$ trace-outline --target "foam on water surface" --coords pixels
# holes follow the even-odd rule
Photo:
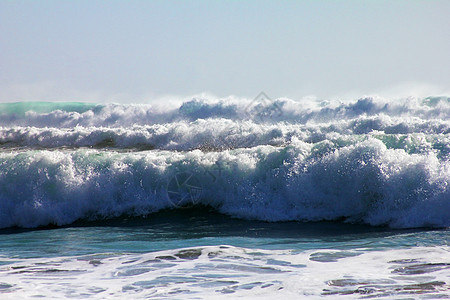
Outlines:
[[[0,292],[3,299],[28,297],[63,298],[69,297],[98,299],[105,298],[121,298],[125,297],[166,299],[179,298],[187,299],[212,298],[224,299],[229,297],[260,298],[286,297],[290,299],[295,297],[332,298],[339,296],[349,299],[391,297],[398,299],[408,299],[412,297],[429,298],[446,298],[450,293],[450,287],[447,282],[450,268],[450,250],[448,246],[438,247],[417,247],[410,249],[399,249],[380,252],[361,249],[345,250],[313,250],[297,252],[251,249],[223,245],[204,247],[188,248],[142,254],[105,254],[47,259],[3,260],[4,265],[0,266]]]

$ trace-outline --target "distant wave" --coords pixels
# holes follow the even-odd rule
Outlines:
[[[17,103],[0,105],[0,227],[33,227],[51,224],[65,225],[80,219],[110,218],[122,215],[144,216],[166,208],[176,208],[185,204],[209,205],[220,212],[236,217],[269,221],[305,221],[340,220],[401,228],[416,227],[450,227],[450,98],[430,97],[425,99],[408,99],[392,103],[381,99],[366,98],[347,103],[313,102],[300,103],[286,99],[260,103],[249,100],[245,102],[193,100],[166,110],[148,105],[101,105],[77,103]]]
[[[233,120],[248,120],[260,123],[286,122],[297,124],[305,124],[313,122],[323,123],[355,119],[362,117],[389,116],[387,117],[418,118],[425,120],[447,120],[450,113],[450,97],[430,97],[423,99],[413,98],[393,101],[373,98],[363,98],[353,102],[305,101],[295,101],[287,99],[280,99],[273,101],[229,100],[210,102],[203,99],[194,99],[184,103],[178,107],[163,108],[152,105],[136,105],[114,104],[97,105],[86,103],[60,103],[38,102],[7,103],[0,105],[0,126],[24,126],[70,128],[78,126],[113,127],[160,124],[184,120],[189,121],[212,118],[219,118]]]
[[[431,121],[394,119],[384,116],[382,117],[361,117],[351,120],[339,120],[334,123],[308,124],[290,124],[284,123],[260,124],[249,121],[233,121],[226,119],[202,119],[191,122],[182,121],[163,124],[114,128],[104,127],[45,128],[16,126],[12,127],[0,127],[0,149],[29,148],[44,149],[65,148],[96,148],[144,150],[152,149],[186,151],[197,149],[211,151],[253,147],[261,145],[284,146],[297,139],[313,144],[328,141],[334,147],[350,144],[363,140],[368,137],[376,138],[384,142],[388,148],[402,149],[410,153],[422,153],[434,150],[440,156],[448,156],[450,149],[450,122],[446,120],[435,120]]]

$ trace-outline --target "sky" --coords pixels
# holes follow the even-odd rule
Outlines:
[[[312,96],[322,99],[337,97],[357,97],[365,95],[398,96],[424,96],[450,94],[450,1],[419,0],[271,1],[101,1],[97,0],[63,1],[12,1],[0,0],[0,102],[33,101],[67,101],[145,103],[169,97],[190,97],[194,95],[235,96],[252,98],[262,90],[272,98],[287,97],[293,99]]]

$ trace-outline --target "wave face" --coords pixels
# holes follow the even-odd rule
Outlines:
[[[430,97],[423,99],[407,99],[397,100],[365,98],[350,102],[274,100],[219,100],[197,99],[173,106],[64,103],[13,103],[0,105],[0,227],[34,227],[52,224],[63,225],[82,219],[110,218],[122,215],[145,216],[162,209],[198,205],[208,205],[223,213],[236,217],[269,221],[305,221],[340,220],[400,228],[419,227],[450,227],[450,97]]]

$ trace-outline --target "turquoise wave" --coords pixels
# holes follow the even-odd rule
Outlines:
[[[98,105],[92,103],[74,102],[15,102],[13,103],[0,103],[0,115],[8,115],[25,116],[25,113],[31,111],[42,114],[47,113],[53,112],[58,110],[66,112],[72,112],[83,113],[93,109]]]

